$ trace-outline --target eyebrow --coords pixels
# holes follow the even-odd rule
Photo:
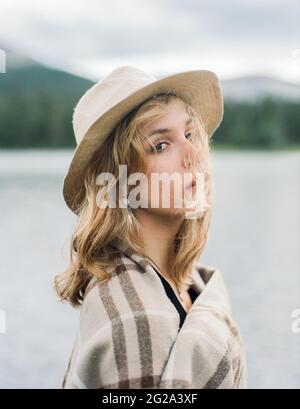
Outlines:
[[[149,135],[149,137],[153,136],[155,134],[162,134],[167,133],[171,131],[171,129],[167,128],[158,128],[160,129],[153,130]],[[186,126],[190,124],[192,122],[192,118],[190,117],[191,118],[187,119],[185,124]]]

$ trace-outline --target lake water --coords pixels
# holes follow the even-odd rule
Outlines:
[[[238,324],[246,347],[248,371],[248,383],[250,388],[300,388],[300,335],[292,332],[292,312],[300,307],[300,190],[299,186],[300,152],[215,152],[213,156],[215,173],[216,198],[209,235],[209,240],[202,258],[203,262],[216,266],[222,270],[231,298],[233,314]],[[0,247],[1,251],[0,288],[0,388],[59,388],[72,347],[78,320],[79,311],[58,302],[52,289],[52,277],[67,266],[69,238],[76,218],[64,203],[62,192],[63,178],[73,153],[67,150],[54,152],[32,151],[0,152],[0,194],[1,226]]]

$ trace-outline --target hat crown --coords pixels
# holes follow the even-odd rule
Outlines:
[[[150,75],[135,67],[129,65],[126,65],[118,67],[100,81],[93,85],[79,100],[74,109],[72,123],[77,145],[80,143],[89,127],[101,116],[123,100],[135,92],[149,84],[158,80],[154,76]]]

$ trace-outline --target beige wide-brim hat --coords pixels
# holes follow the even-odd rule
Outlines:
[[[98,150],[119,122],[132,110],[155,94],[173,91],[185,101],[192,105],[201,118],[209,138],[220,125],[223,115],[223,97],[219,80],[216,74],[207,70],[198,70],[182,72],[159,79],[152,76],[135,67],[127,65],[118,67],[103,79],[95,84],[82,95],[74,109],[72,122],[77,145],[66,176],[63,183],[63,193],[65,201],[74,214],[83,200],[84,192],[84,177],[93,153]]]

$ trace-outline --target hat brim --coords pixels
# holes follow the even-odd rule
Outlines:
[[[219,80],[216,74],[207,70],[197,70],[193,71],[183,72],[159,79],[143,87],[130,95],[114,106],[97,119],[89,128],[86,132],[83,138],[76,148],[67,173],[63,182],[63,196],[69,208],[75,213],[79,206],[83,198],[84,192],[84,184],[83,182],[86,170],[94,152],[99,149],[118,123],[132,110],[155,94],[165,92],[173,91],[184,100],[192,105],[203,121],[204,127],[210,138],[222,121],[223,113],[223,96]]]

